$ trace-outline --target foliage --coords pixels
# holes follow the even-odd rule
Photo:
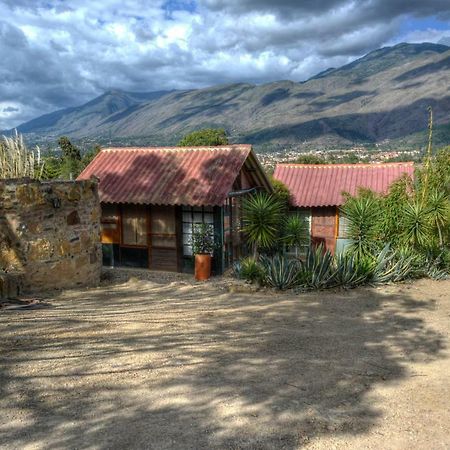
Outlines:
[[[256,256],[259,247],[270,248],[276,244],[280,224],[283,216],[284,207],[277,197],[272,194],[268,194],[264,192],[259,192],[244,199],[242,204],[243,220],[243,230],[246,234],[247,239],[254,249],[254,255]]]
[[[177,146],[185,147],[194,146],[211,146],[228,145],[228,139],[226,133],[224,129],[211,129],[203,129],[192,132],[183,137],[178,143]]]
[[[348,220],[348,236],[352,241],[348,249],[359,258],[368,254],[372,254],[376,249],[377,228],[380,217],[380,211],[377,198],[373,193],[367,190],[360,190],[359,195],[355,197],[348,196],[346,201],[341,209],[343,213]]]
[[[194,226],[191,242],[193,254],[212,254],[215,248],[214,228],[212,224],[201,223]]]
[[[101,150],[101,146],[97,144],[93,148],[93,149],[87,152],[82,156],[81,160],[81,164],[83,169],[89,165],[90,163],[97,155]]]
[[[266,257],[261,257],[261,265],[265,275],[263,280],[266,285],[282,290],[291,288],[297,285],[298,281],[297,277],[300,265],[299,261],[295,259],[291,259],[282,255],[276,255],[270,258]]]
[[[248,257],[234,263],[233,267],[233,271],[234,275],[238,278],[243,279],[251,283],[258,282],[262,283],[265,277],[264,267],[260,264],[258,260],[252,257]]]
[[[368,282],[369,278],[371,275],[371,263],[366,259],[357,258],[354,254],[342,252],[334,257],[333,278],[332,285],[341,286],[345,288],[353,288]]]
[[[72,144],[68,137],[64,136],[63,136],[58,139],[58,144],[62,151],[63,158],[79,160],[81,160],[81,155],[80,150],[76,146]]]
[[[62,151],[62,158],[60,170],[60,176],[65,179],[73,179],[77,177],[81,172],[83,168],[82,164],[82,160],[80,150],[74,145],[70,141],[67,137],[63,136],[57,141]]]
[[[333,256],[329,251],[324,249],[322,245],[308,249],[305,260],[301,264],[297,279],[299,285],[305,288],[317,289],[321,289],[333,286],[334,285]]]
[[[328,164],[328,162],[325,158],[312,154],[306,154],[298,157],[292,162],[295,164],[312,164],[310,165],[319,164]]]
[[[299,248],[306,244],[308,244],[309,240],[309,227],[304,217],[299,214],[292,214],[294,215],[289,215],[283,227],[283,235],[282,239],[285,245],[289,247],[294,247],[296,255],[297,257]]]
[[[290,206],[291,202],[291,194],[287,186],[282,182],[270,176],[270,180],[273,188],[273,195],[284,205],[286,209]]]
[[[26,177],[39,179],[42,177],[43,167],[44,164],[41,158],[39,147],[36,147],[35,151],[28,149],[23,139],[22,135],[18,134],[17,129],[12,137],[3,136],[3,142],[0,143],[0,178],[19,178]]]

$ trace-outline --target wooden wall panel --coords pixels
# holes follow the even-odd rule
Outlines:
[[[328,249],[334,254],[336,242],[336,207],[328,207],[326,208],[312,208],[311,237],[312,243],[315,245],[324,244],[326,249]]]

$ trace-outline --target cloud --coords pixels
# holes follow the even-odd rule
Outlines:
[[[344,64],[378,47],[408,39],[416,42],[421,39],[436,42],[450,35],[450,3],[446,0],[408,1],[386,0],[241,0],[115,0],[64,2],[57,0],[1,0],[0,8],[0,129],[6,129],[44,113],[83,103],[111,88],[135,91],[196,88],[215,84],[240,82],[261,83],[282,79],[303,80],[329,67]],[[414,28],[405,27],[405,23],[414,23]],[[427,27],[420,25],[426,18]]]

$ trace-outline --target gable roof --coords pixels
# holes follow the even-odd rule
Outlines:
[[[390,185],[404,174],[412,177],[414,172],[414,162],[404,162],[400,163],[370,164],[327,164],[319,165],[297,164],[277,164],[273,177],[284,183],[289,189],[291,193],[293,206],[305,207],[341,206],[344,202],[343,191],[353,195],[357,194],[358,188],[367,188],[379,193],[386,193]]]
[[[221,205],[227,197],[241,169],[246,166],[256,186],[271,189],[270,184],[254,154],[250,145],[227,145],[212,147],[156,147],[110,148],[102,149],[94,159],[77,178],[86,179],[94,176],[99,179],[99,194],[101,202],[110,203],[126,203],[172,205]]]

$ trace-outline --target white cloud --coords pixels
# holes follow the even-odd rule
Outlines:
[[[449,15],[450,7],[447,0],[411,1],[407,7],[398,0],[307,0],[300,2],[296,0],[211,0],[185,1],[103,0],[99,2],[80,0],[64,4],[55,0],[1,0],[0,8],[0,97],[2,104],[14,106],[18,111],[0,109],[0,129],[9,128],[43,113],[82,103],[110,88],[138,91],[199,87],[228,82],[266,82],[281,79],[303,80],[328,67],[343,64],[379,46],[404,40],[436,42],[450,35],[448,30],[409,31],[406,35],[398,35],[401,23],[408,14],[415,17],[437,14],[444,19]]]

